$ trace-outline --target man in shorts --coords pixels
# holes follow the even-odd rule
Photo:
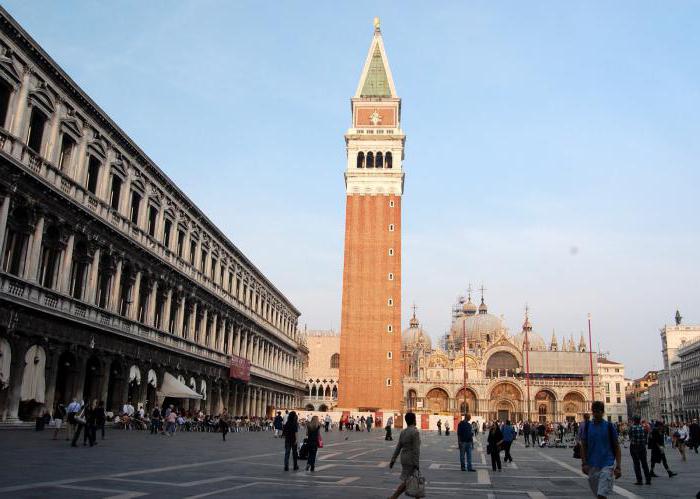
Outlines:
[[[603,419],[604,405],[603,401],[593,401],[592,406],[592,419],[585,423],[582,433],[581,444],[581,452],[582,472],[588,476],[589,485],[595,497],[599,499],[605,499],[613,493],[614,478],[621,478],[621,453],[619,445],[617,432],[614,425]]]

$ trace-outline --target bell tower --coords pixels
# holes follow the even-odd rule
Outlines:
[[[347,409],[358,408],[400,410],[402,397],[401,338],[401,205],[404,179],[402,166],[405,138],[401,126],[401,101],[396,92],[383,41],[378,18],[375,18],[373,36],[356,91],[351,101],[352,123],[345,136],[347,161],[345,172],[346,198],[346,216],[340,344],[339,407]]]

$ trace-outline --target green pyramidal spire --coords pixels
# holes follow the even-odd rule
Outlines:
[[[367,74],[361,93],[361,97],[391,97],[391,92],[385,66],[378,44],[374,50]]]

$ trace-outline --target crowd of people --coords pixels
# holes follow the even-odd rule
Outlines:
[[[582,472],[588,476],[591,490],[598,497],[607,497],[611,492],[615,479],[621,476],[622,447],[628,443],[637,485],[651,485],[652,478],[658,477],[654,467],[660,463],[670,479],[676,475],[669,466],[665,451],[669,447],[677,449],[682,461],[686,461],[688,449],[697,453],[700,446],[700,426],[697,421],[667,425],[660,421],[646,421],[635,415],[630,424],[610,422],[603,418],[604,403],[596,400],[592,405],[592,416],[586,413],[582,422],[570,421],[562,423],[496,421],[479,424],[472,422],[469,414],[465,415],[456,428],[461,471],[473,472],[472,455],[475,439],[480,431],[486,433],[486,452],[490,455],[492,471],[502,472],[504,463],[514,462],[511,450],[514,441],[521,436],[525,447],[573,447],[574,458],[581,459]],[[104,439],[106,426],[111,422],[114,428],[129,430],[150,430],[151,434],[173,435],[178,432],[220,432],[224,441],[229,432],[271,431],[277,437],[284,439],[284,470],[288,472],[290,456],[294,471],[299,469],[298,460],[306,460],[306,471],[314,472],[318,449],[323,446],[322,431],[368,431],[383,426],[380,417],[343,415],[336,425],[328,413],[320,418],[314,414],[310,419],[300,418],[295,411],[277,412],[274,417],[230,416],[226,410],[217,415],[181,410],[171,404],[153,409],[150,414],[128,401],[116,415],[105,411],[105,402],[96,400],[87,403],[75,399],[67,406],[58,403],[52,415],[44,414],[41,426],[47,425],[54,428],[53,438],[57,440],[64,429],[66,439],[76,448],[82,434],[83,445],[96,446],[98,433]],[[420,449],[420,434],[416,426],[416,414],[409,412],[404,415],[405,427],[401,432],[390,462],[391,468],[399,457],[402,467],[400,484],[392,497],[398,497],[410,487],[423,482],[419,471]],[[437,423],[438,435],[450,435],[449,419],[444,422],[440,419]],[[385,440],[392,440],[393,416],[386,419]],[[646,460],[650,450],[650,461]]]

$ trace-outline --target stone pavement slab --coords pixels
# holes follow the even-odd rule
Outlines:
[[[51,441],[52,432],[10,430],[0,432],[0,497],[91,497],[107,498],[166,497],[170,498],[223,497],[307,498],[388,497],[398,484],[400,465],[389,470],[388,463],[396,442],[385,442],[381,432],[332,432],[324,435],[324,448],[320,449],[315,473],[304,472],[305,461],[300,461],[301,472],[283,472],[283,442],[268,432],[238,433],[229,434],[225,443],[216,433],[177,433],[173,438],[139,431],[108,431],[106,439],[93,448],[86,447],[72,448],[63,440]],[[502,472],[492,472],[481,434],[476,441],[473,460],[477,473],[460,471],[455,436],[446,437],[422,431],[421,470],[428,480],[427,497],[452,496],[492,499],[519,498],[572,498],[591,497],[586,478],[579,472],[580,462],[573,459],[571,449],[543,448],[525,448],[518,439],[511,448],[515,463],[504,465]],[[667,449],[670,465],[679,475],[671,480],[665,476],[653,480],[652,486],[636,486],[628,449],[623,449],[623,477],[615,483],[618,497],[694,497],[700,488],[700,456],[690,452],[684,464],[674,449]]]

